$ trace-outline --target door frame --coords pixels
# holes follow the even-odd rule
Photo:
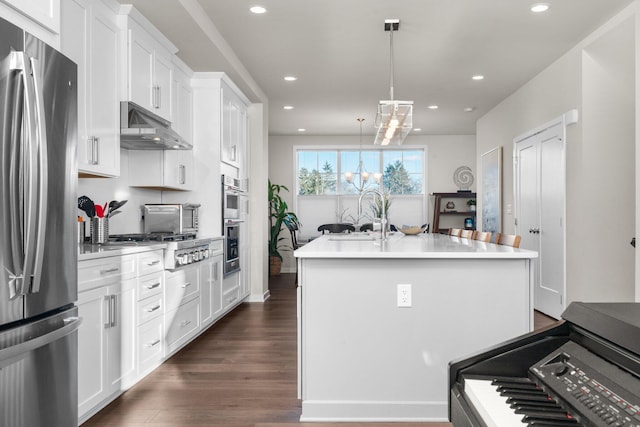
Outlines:
[[[567,304],[567,271],[566,267],[567,257],[567,238],[566,185],[566,126],[577,123],[578,119],[578,111],[574,109],[569,111],[558,117],[520,135],[513,139],[513,186],[514,196],[515,230],[516,234],[522,234],[521,226],[517,223],[520,216],[520,205],[517,193],[518,189],[519,164],[518,163],[518,144],[538,135],[555,126],[561,125],[560,137],[562,141],[561,165],[562,171],[561,170],[562,179],[560,183],[564,197],[562,201],[562,217],[563,225],[562,230],[563,248],[562,285],[560,307],[560,311],[552,313],[545,313],[559,319]],[[534,305],[535,303],[535,292],[539,284],[534,282]],[[542,274],[537,275],[540,279]],[[538,210],[542,209],[539,205]],[[533,273],[532,277],[537,276]],[[533,262],[539,262],[539,259]]]

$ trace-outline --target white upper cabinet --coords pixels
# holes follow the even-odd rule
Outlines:
[[[60,33],[61,26],[60,19],[60,6],[61,0],[0,0],[0,3],[3,3],[16,10],[31,20],[36,22],[50,32],[54,34]],[[20,22],[15,23],[40,38],[39,30],[33,31],[34,29],[24,25]],[[42,40],[49,42],[46,38]]]
[[[172,109],[173,115],[172,128],[188,142],[193,143],[193,94],[190,77],[191,71],[178,58],[174,57],[174,65],[172,93],[174,96]]]
[[[115,177],[120,175],[120,142],[119,87],[120,41],[116,10],[112,0],[62,0],[61,7],[61,51],[78,64],[78,169],[81,176],[96,176]]]
[[[243,95],[242,96],[228,84],[223,81],[221,88],[222,118],[221,141],[221,160],[226,163],[239,169],[243,169],[242,161],[244,151],[248,145],[248,107]]]
[[[152,188],[162,190],[177,190],[188,191],[193,189],[193,154],[191,150],[129,150],[129,186],[136,187]]]
[[[128,47],[127,62],[128,77],[127,82],[127,99],[147,109],[169,121],[173,120],[172,104],[174,96],[172,88],[173,78],[173,66],[171,57],[178,50],[141,15],[129,5],[123,5],[121,11],[128,15],[127,24],[127,43]]]

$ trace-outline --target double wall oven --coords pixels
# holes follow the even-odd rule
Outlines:
[[[222,175],[222,230],[225,241],[224,246],[224,272],[225,276],[232,274],[240,270],[241,266],[240,251],[240,241],[241,225],[244,221],[243,214],[246,210],[245,206],[247,202],[246,192],[242,185],[241,181],[226,175]]]

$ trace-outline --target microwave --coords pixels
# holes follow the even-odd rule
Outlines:
[[[198,232],[198,209],[201,204],[144,204],[144,233],[173,233],[177,234],[194,233]]]
[[[223,211],[222,213],[223,219],[239,219],[242,209],[242,204],[245,197],[245,192],[241,185],[241,181],[235,178],[233,178],[227,175],[222,175],[222,205]]]

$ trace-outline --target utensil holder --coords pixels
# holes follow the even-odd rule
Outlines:
[[[91,242],[94,244],[102,244],[108,242],[109,233],[109,229],[108,218],[99,218],[95,217],[91,219],[90,231],[91,233]]]

